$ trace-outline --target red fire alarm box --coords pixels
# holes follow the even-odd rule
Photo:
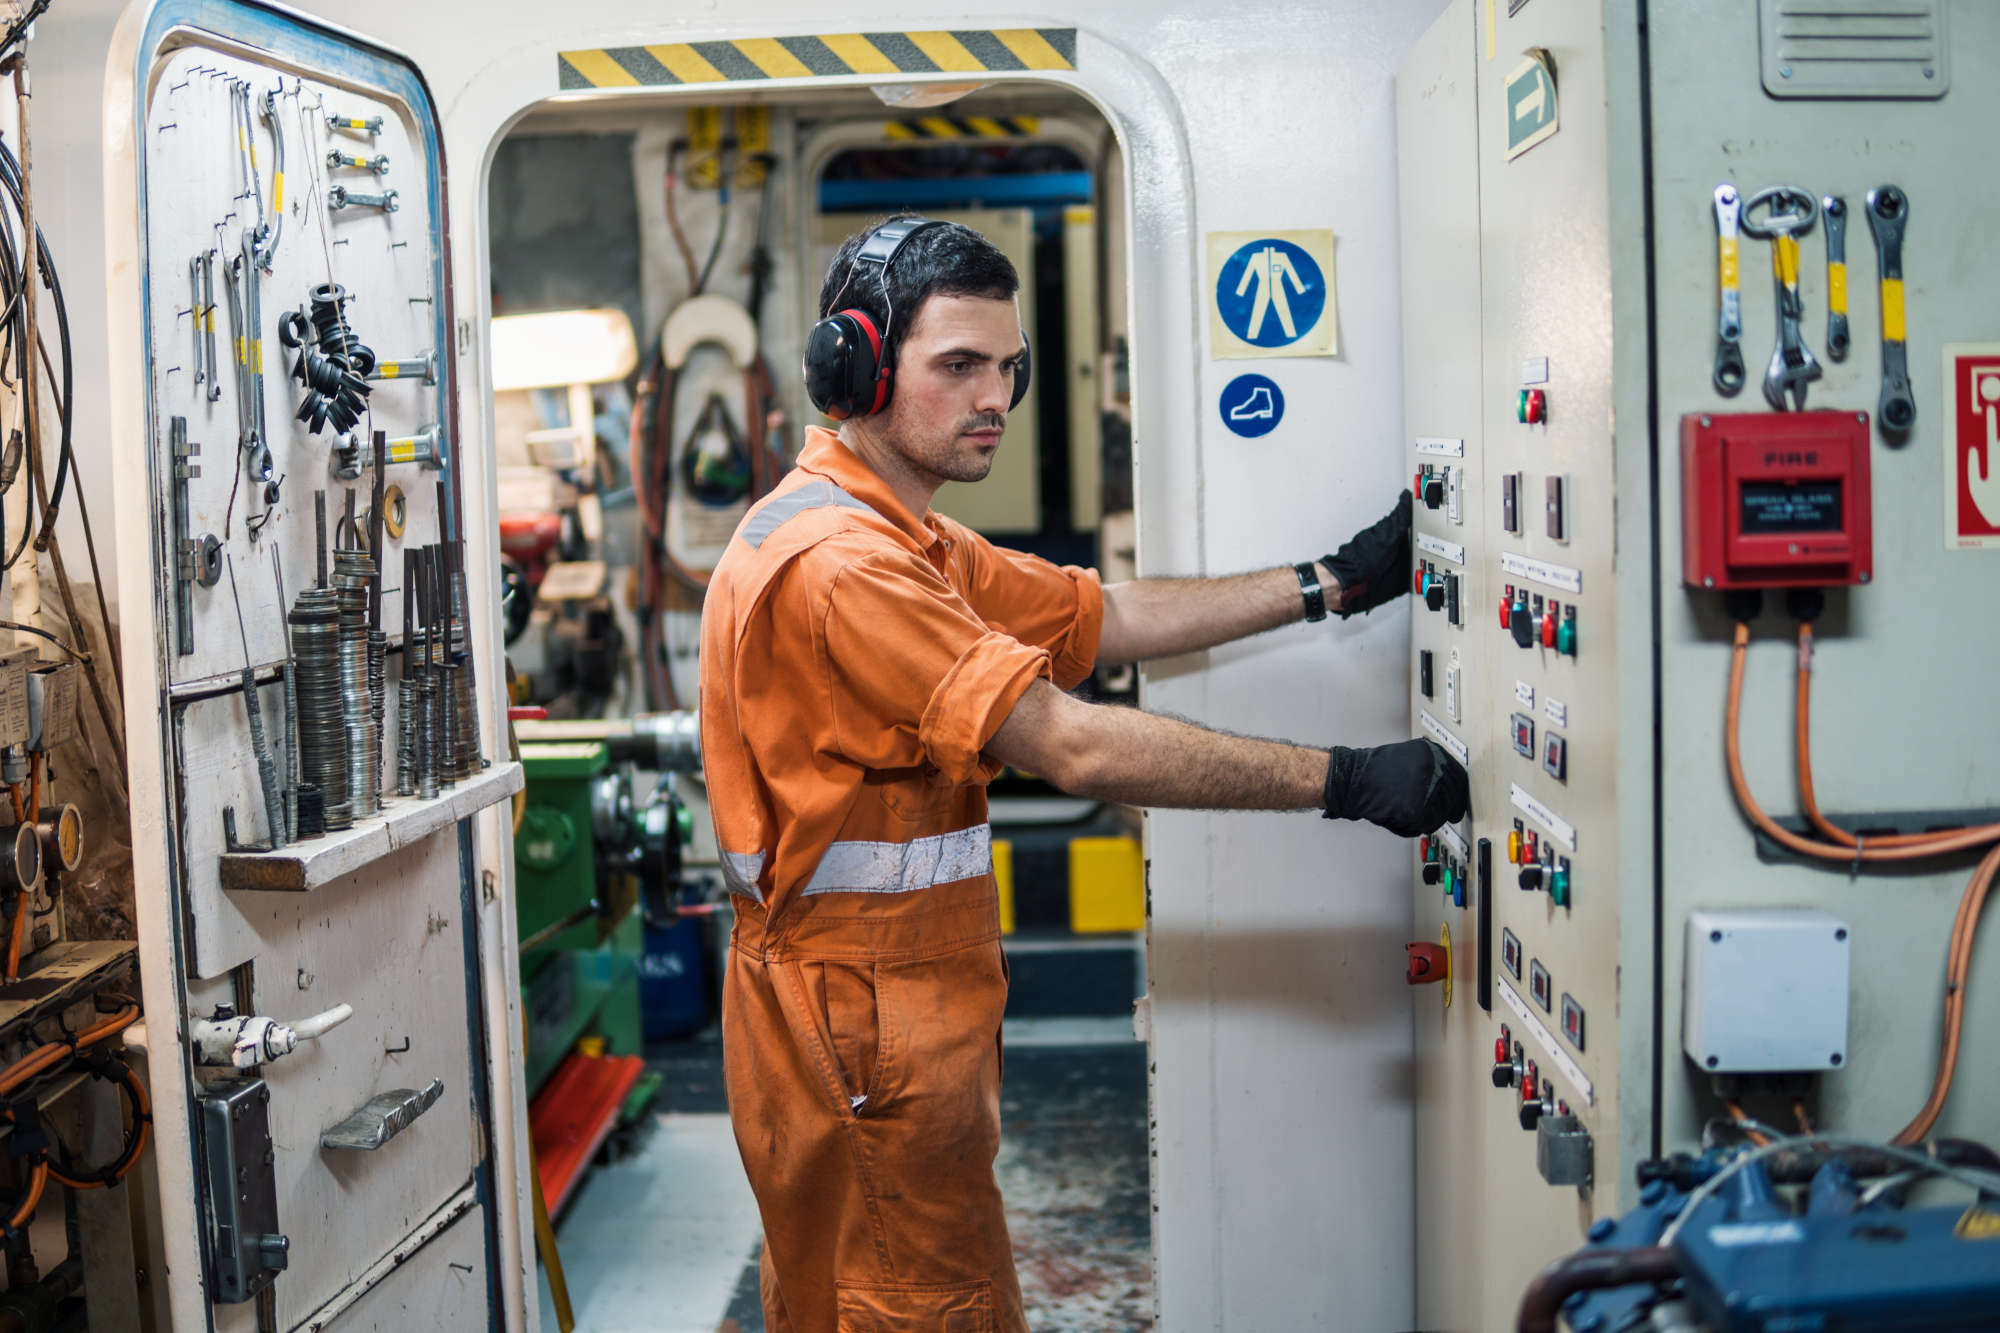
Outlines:
[[[1732,589],[1842,586],[1868,582],[1872,575],[1870,424],[1866,412],[1821,411],[1796,413],[1688,414],[1682,418],[1683,568],[1686,585],[1699,588]]]

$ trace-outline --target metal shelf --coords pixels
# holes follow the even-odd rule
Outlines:
[[[392,797],[381,813],[346,829],[271,852],[227,852],[220,857],[220,887],[229,891],[309,892],[368,865],[386,855],[511,797],[524,788],[525,778],[520,762],[501,762],[426,801]]]

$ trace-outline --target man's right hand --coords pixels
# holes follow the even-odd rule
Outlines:
[[[1363,750],[1337,746],[1330,749],[1323,794],[1324,818],[1366,819],[1402,837],[1414,837],[1465,817],[1469,807],[1468,774],[1445,750],[1427,738],[1419,738]]]

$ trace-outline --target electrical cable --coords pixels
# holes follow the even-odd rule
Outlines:
[[[53,300],[62,355],[62,391],[58,408],[61,430],[60,456],[56,481],[51,491],[50,505],[43,511],[42,536],[37,539],[37,550],[45,549],[64,495],[73,457],[68,406],[73,392],[73,356],[66,305],[54,262],[50,254],[41,226],[38,221],[35,225],[37,268]],[[0,141],[0,183],[12,199],[18,214],[24,207],[23,184],[20,164],[4,141]]]
[[[1739,733],[1743,682],[1749,636],[1748,622],[1739,621],[1735,628],[1725,719],[1725,750],[1731,784],[1740,807],[1758,829],[1791,852],[1841,864],[1864,862],[1901,862],[1980,848],[1995,840],[1995,835],[1980,828],[1943,833],[1920,846],[1890,846],[1860,845],[1844,847],[1804,838],[1778,825],[1761,807],[1750,790],[1742,763]]]
[[[732,192],[730,186],[730,157],[732,150],[726,146],[717,153],[718,213],[714,237],[694,288],[694,293],[698,295],[705,291],[723,246],[732,209]]]
[[[79,652],[54,634],[34,626],[10,620],[0,620],[0,629],[15,631],[32,635],[52,643],[78,662],[87,664],[92,660],[89,654]]]
[[[74,1190],[88,1190],[104,1188],[122,1179],[135,1166],[147,1143],[152,1116],[148,1095],[144,1082],[130,1065],[119,1059],[120,1072],[117,1080],[131,1111],[132,1126],[119,1154],[103,1167],[71,1169],[66,1162],[60,1167],[51,1167],[49,1175],[58,1182]],[[65,1160],[72,1155],[59,1136],[54,1136]]]
[[[1880,1144],[1861,1139],[1829,1135],[1800,1135],[1781,1138],[1745,1151],[1692,1192],[1656,1243],[1660,1249],[1670,1249],[1674,1240],[1700,1208],[1728,1182],[1748,1166],[1781,1153],[1803,1147],[1878,1153],[1900,1160],[1933,1174],[1946,1176],[1984,1193],[2000,1189],[2000,1175],[1974,1168],[1951,1165],[1903,1146]]]
[[[1826,838],[1849,848],[1863,846],[1864,840],[1834,824],[1823,815],[1816,800],[1811,763],[1810,736],[1811,665],[1813,653],[1813,633],[1810,621],[1801,620],[1798,627],[1798,652],[1796,698],[1796,758],[1802,811],[1810,823]],[[1867,837],[1864,844],[1870,847],[1926,846],[1958,833],[1982,833],[1988,838],[2000,838],[2000,822],[1961,829]]]
[[[687,146],[685,141],[677,139],[669,146],[664,184],[665,210],[670,230],[685,267],[688,293],[692,295],[698,292],[698,272],[691,247],[681,224],[676,203],[677,161]]]

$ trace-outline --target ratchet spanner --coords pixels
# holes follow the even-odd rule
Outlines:
[[[1847,207],[1843,196],[1822,196],[1821,209],[1826,225],[1828,289],[1828,327],[1826,349],[1828,358],[1837,362],[1845,360],[1850,343],[1847,294],[1847,272],[1845,246]]]
[[[1810,232],[1818,214],[1818,198],[1795,187],[1773,185],[1744,201],[1740,226],[1745,234],[1771,242],[1779,336],[1763,384],[1764,395],[1775,410],[1804,410],[1809,383],[1821,377],[1822,368],[1806,346],[1802,332],[1803,305],[1799,287],[1800,248],[1798,238]],[[1761,207],[1769,212],[1761,223],[1755,215]]]
[[[1713,197],[1718,239],[1718,284],[1720,307],[1717,348],[1713,372],[1714,387],[1722,396],[1733,397],[1740,391],[1748,374],[1741,352],[1741,314],[1739,225],[1741,209],[1740,195],[1733,185],[1725,183],[1716,187]]]
[[[1909,209],[1908,197],[1896,185],[1883,185],[1867,194],[1868,217],[1877,250],[1880,291],[1882,339],[1882,380],[1877,419],[1886,435],[1906,434],[1915,421],[1917,411],[1908,376],[1902,252],[1902,242]]]

